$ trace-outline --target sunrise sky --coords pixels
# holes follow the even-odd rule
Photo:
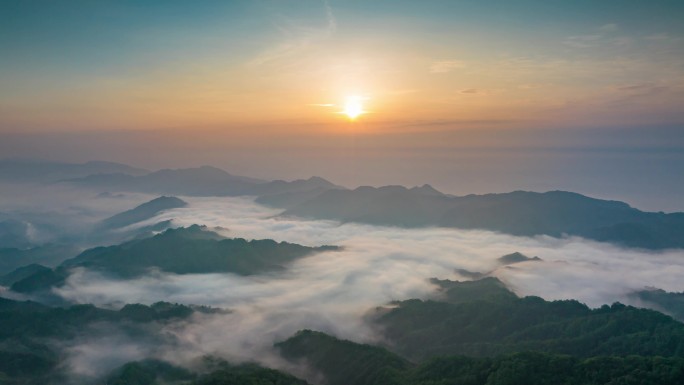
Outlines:
[[[684,207],[673,195],[684,193],[684,182],[674,183],[684,164],[684,1],[529,1],[304,0],[162,1],[5,1],[0,6],[0,149],[3,155],[83,161],[92,158],[134,162],[147,167],[176,167],[210,163],[237,173],[288,178],[318,174],[346,184],[431,183],[455,193],[559,188],[646,201],[648,192],[626,193],[635,173],[660,180],[639,182],[660,186],[649,193],[667,201],[662,207]],[[353,121],[342,111],[351,97],[363,112]],[[529,167],[541,162],[551,164],[545,172]]]

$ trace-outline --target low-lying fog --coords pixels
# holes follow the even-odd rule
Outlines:
[[[203,354],[218,354],[233,360],[255,359],[273,366],[283,366],[271,352],[271,345],[304,328],[316,329],[357,341],[378,341],[378,335],[363,319],[369,311],[392,300],[431,297],[435,289],[428,277],[466,281],[454,269],[493,273],[519,295],[536,295],[548,299],[577,299],[593,307],[618,301],[626,302],[625,293],[651,286],[670,291],[684,291],[684,250],[652,252],[623,248],[576,238],[558,239],[547,237],[523,238],[482,231],[467,231],[441,228],[405,229],[326,221],[277,218],[279,211],[261,206],[246,198],[182,198],[191,204],[187,208],[171,210],[142,225],[170,219],[178,226],[197,224],[223,227],[222,233],[227,236],[254,239],[268,238],[314,246],[328,244],[343,246],[343,250],[320,253],[298,260],[284,272],[245,277],[228,274],[179,275],[154,272],[142,278],[126,281],[114,280],[86,270],[78,270],[57,293],[75,302],[117,307],[125,303],[153,303],[160,300],[174,302],[215,306],[230,309],[230,314],[198,314],[190,321],[169,326],[165,331],[177,339],[167,348],[146,346],[129,341],[121,348],[136,353],[128,358],[136,359],[150,355],[181,363]],[[97,360],[118,357],[117,361],[126,361],[117,350],[93,340],[71,349],[71,364],[74,369],[98,366]],[[515,251],[542,258],[541,262],[530,261],[501,267],[496,258]],[[110,356],[101,352],[97,346],[111,351]]]

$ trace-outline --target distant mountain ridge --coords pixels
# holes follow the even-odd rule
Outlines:
[[[547,235],[557,237],[568,235],[619,244],[624,246],[651,249],[684,248],[684,213],[657,213],[640,211],[623,202],[595,199],[571,192],[553,191],[542,193],[520,191],[498,194],[472,195],[459,197],[425,192],[425,189],[410,189],[400,186],[386,186],[378,188],[363,186],[353,190],[328,190],[308,200],[285,207],[284,216],[324,219],[394,226],[411,227],[439,226],[467,229],[483,229],[521,236]]]
[[[142,175],[150,172],[147,170],[119,163],[99,161],[91,161],[84,163],[72,163],[30,159],[5,158],[7,159],[0,159],[0,180],[18,181],[25,182],[31,181],[48,182],[52,182],[64,179],[84,177],[92,174],[111,173],[119,173],[131,175]]]
[[[269,181],[233,175],[221,169],[210,166],[204,166],[196,168],[159,170],[148,174],[136,176],[118,173],[114,174],[97,174],[84,177],[66,180],[64,182],[86,187],[105,190],[193,196],[221,196],[266,195],[290,193],[300,193],[315,190],[326,191],[324,190],[341,187],[319,177],[312,177],[305,180],[285,181],[281,180]]]
[[[119,191],[133,191],[137,192],[195,196],[212,195],[220,196],[231,195],[236,195],[241,191],[247,188],[265,182],[245,177],[235,176],[215,167],[206,166],[196,168],[180,169],[165,169],[138,176],[119,173],[109,174],[102,173],[74,179],[66,180],[66,182],[88,187]]]
[[[124,191],[157,194],[196,196],[237,196],[250,195],[255,196],[316,191],[320,192],[334,188],[342,188],[320,177],[314,177],[292,181],[276,180],[272,181],[231,174],[219,168],[207,165],[199,167],[151,171],[118,163],[99,161],[92,161],[84,163],[73,163],[38,160],[9,158],[0,160],[0,181],[21,182],[59,182],[106,191]]]

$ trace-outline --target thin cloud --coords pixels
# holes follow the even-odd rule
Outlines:
[[[332,35],[337,29],[337,21],[332,9],[332,8],[329,3],[328,0],[322,0],[324,6],[326,11],[327,23],[328,21],[327,29],[329,34]]]
[[[610,24],[606,24],[598,28],[600,31],[605,32],[614,32],[619,30],[619,29],[618,25],[613,23],[608,23]]]
[[[580,35],[576,36],[571,36],[565,39],[564,44],[571,47],[576,48],[590,48],[598,46],[602,37],[601,35]]]
[[[645,40],[658,41],[659,41],[680,40],[667,33],[657,33],[655,34],[648,35],[644,37]]]
[[[455,69],[463,68],[466,66],[465,62],[458,60],[449,60],[447,61],[438,61],[434,62],[430,65],[429,70],[432,73],[447,73],[452,71]]]
[[[460,94],[471,95],[483,96],[499,94],[506,91],[503,89],[488,89],[470,88],[466,88],[468,89],[463,89],[459,91]]]
[[[265,64],[294,56],[302,52],[313,44],[326,39],[333,35],[337,29],[337,20],[333,12],[332,8],[327,0],[322,0],[322,4],[324,8],[326,23],[325,28],[314,28],[300,24],[281,16],[284,20],[284,25],[279,26],[280,33],[285,36],[285,40],[276,46],[264,51],[248,62],[248,66],[260,66]]]
[[[564,45],[574,48],[584,49],[589,48],[595,48],[603,45],[610,46],[629,46],[632,42],[631,38],[624,36],[615,36],[614,33],[620,30],[617,24],[606,24],[598,28],[599,33],[582,35],[568,36],[563,42]]]
[[[638,84],[628,85],[617,87],[617,90],[622,91],[633,93],[650,93],[665,90],[669,87],[665,86],[647,83],[642,84]]]
[[[518,89],[526,90],[530,90],[542,88],[549,85],[550,84],[542,83],[525,83],[527,84],[522,84],[518,86]]]

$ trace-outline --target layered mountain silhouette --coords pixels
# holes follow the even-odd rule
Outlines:
[[[236,176],[218,168],[206,166],[196,168],[180,169],[166,169],[138,176],[123,174],[99,174],[65,181],[80,186],[110,191],[125,191],[194,196],[230,196],[253,195],[267,195],[300,192],[323,189],[339,188],[339,187],[321,178],[315,177],[305,180],[298,180],[289,182],[280,180],[272,181],[267,181],[241,176]]]
[[[399,186],[372,187],[364,186],[348,190],[319,177],[293,181],[266,181],[232,174],[211,166],[182,169],[167,169],[151,172],[123,165],[104,162],[90,162],[80,165],[43,162],[6,160],[0,162],[0,179],[3,173],[10,179],[27,169],[27,178],[54,180],[66,174],[82,174],[76,177],[60,179],[70,184],[105,191],[122,191],[191,196],[257,196],[258,203],[284,209],[284,215],[310,218],[406,227],[439,226],[467,229],[483,229],[521,236],[547,235],[552,237],[575,236],[632,247],[652,249],[684,248],[684,213],[643,212],[622,202],[597,199],[570,192],[552,191],[543,193],[520,191],[498,194],[471,195],[458,197],[441,193],[429,185],[410,188]]]
[[[206,166],[196,168],[180,169],[164,169],[143,175],[137,176],[120,173],[104,174],[104,173],[92,175],[82,178],[67,180],[67,182],[86,187],[115,191],[127,191],[181,195],[200,196],[214,195],[219,196],[234,195],[249,187],[264,182],[256,179],[232,175],[218,168]]]
[[[410,227],[437,226],[471,229],[483,229],[521,236],[549,235],[554,237],[579,236],[599,241],[611,242],[626,246],[653,249],[676,248],[684,247],[684,213],[665,213],[643,212],[622,202],[596,199],[570,192],[554,191],[543,193],[519,191],[500,194],[471,195],[458,197],[435,193],[434,189],[418,188],[409,189],[401,186],[388,186],[377,188],[364,186],[353,190],[328,190],[311,199],[287,207],[282,215],[309,218],[338,220],[344,222],[357,222],[381,225]]]

